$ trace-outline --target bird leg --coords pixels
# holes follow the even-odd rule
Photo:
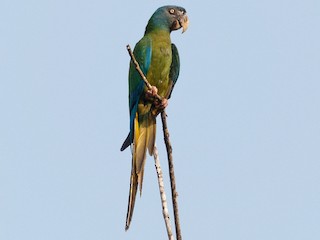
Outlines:
[[[151,88],[146,91],[146,94],[147,98],[150,97],[155,98],[158,92],[158,91],[157,87],[153,86],[151,86]]]
[[[168,105],[168,99],[164,98],[162,98],[161,103],[158,98],[156,98],[158,91],[157,87],[153,86],[151,86],[151,89],[146,90],[145,95],[145,99],[150,102],[152,102],[154,107],[156,111],[156,115],[164,110]]]
[[[154,106],[158,109],[162,111],[163,110],[168,106],[168,99],[164,98],[163,98],[161,103],[158,102],[160,101],[155,101],[154,104]]]

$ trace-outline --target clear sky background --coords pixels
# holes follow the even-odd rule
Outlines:
[[[128,42],[133,47],[142,36],[148,20],[154,11],[162,5],[177,4],[186,8],[191,23],[187,33],[172,32],[172,40],[179,49],[181,60],[181,73],[167,111],[175,165],[181,224],[183,239],[256,240],[320,240],[320,109],[320,4],[319,0],[217,1],[86,1],[64,0],[30,1],[2,0],[0,8],[0,240],[49,240],[166,239],[166,234],[153,159],[149,157],[146,164],[143,196],[137,198],[132,224],[128,232],[124,232],[131,164],[131,151],[119,152],[120,147],[129,130],[127,81],[129,57],[125,47]],[[157,139],[168,198],[170,194],[167,164],[160,121]]]

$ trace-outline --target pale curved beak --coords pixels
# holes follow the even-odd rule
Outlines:
[[[182,29],[182,33],[183,33],[188,29],[189,21],[188,17],[185,13],[179,20],[180,26],[181,24],[183,31]]]

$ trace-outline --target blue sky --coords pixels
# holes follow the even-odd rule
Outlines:
[[[39,240],[166,239],[166,235],[153,160],[149,157],[146,165],[143,195],[137,199],[132,223],[128,232],[124,231],[131,163],[130,150],[120,153],[119,149],[129,130],[127,92],[127,81],[129,57],[125,47],[127,43],[133,46],[142,36],[148,19],[159,6],[170,4],[181,5],[187,9],[190,22],[189,30],[182,35],[181,31],[172,33],[172,40],[179,49],[181,61],[181,73],[167,111],[175,165],[181,224],[183,239],[255,240],[286,239],[320,239],[320,203],[319,178],[320,166],[320,93],[320,13],[320,2],[315,0],[295,1],[284,0],[258,1],[134,1],[125,3],[120,1],[77,1],[73,0],[39,1],[3,0],[0,9],[0,231],[0,240]],[[168,197],[170,196],[167,166],[160,121],[157,139]]]

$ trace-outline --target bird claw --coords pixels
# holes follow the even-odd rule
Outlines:
[[[154,116],[156,116],[160,113],[164,111],[164,110],[168,105],[168,100],[165,98],[163,98],[161,102],[158,100],[154,101],[153,107],[154,105],[154,110],[152,112]]]
[[[153,98],[157,95],[158,91],[157,87],[153,86],[152,85],[150,90],[149,88],[146,92],[146,96],[148,99]]]
[[[161,102],[162,103],[156,102],[155,107],[161,110],[165,109],[168,105],[168,100],[165,98],[163,98]]]
[[[154,109],[155,110],[154,113],[156,115],[163,111],[168,105],[168,99],[164,98],[160,101],[156,96],[158,95],[158,91],[157,87],[153,86],[145,92],[145,99],[153,103]]]

